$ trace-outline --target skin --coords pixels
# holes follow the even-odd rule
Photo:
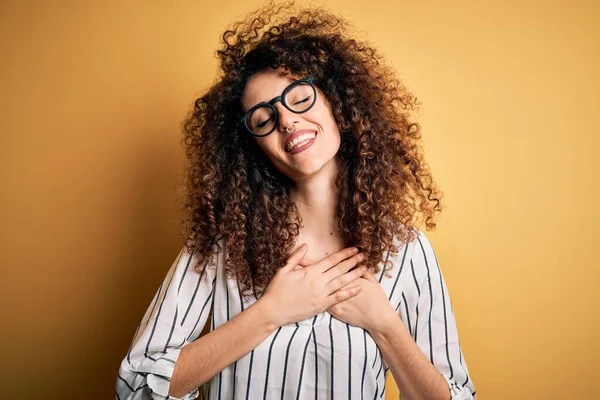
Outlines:
[[[280,326],[311,317],[357,294],[360,289],[342,290],[344,286],[360,278],[367,270],[358,268],[351,271],[362,259],[356,248],[347,248],[340,250],[332,245],[340,246],[331,239],[329,245],[337,251],[318,262],[304,267],[298,265],[307,255],[307,247],[299,244],[285,265],[278,270],[266,289],[264,295],[249,307],[212,331],[183,347],[175,365],[169,388],[169,395],[180,397],[203,384],[220,371],[255,348]],[[331,215],[335,199],[331,190],[320,193],[325,184],[329,187],[336,170],[335,156],[340,143],[339,133],[322,94],[319,103],[308,112],[300,115],[291,113],[278,102],[276,106],[281,113],[282,127],[271,135],[258,142],[261,149],[268,155],[271,162],[295,180],[294,193],[303,216],[307,217],[308,227],[314,229],[320,226],[315,218]],[[248,85],[244,102],[246,110],[259,101],[268,101],[279,94],[292,81],[277,74],[267,73],[254,76]],[[283,150],[285,126],[289,126],[294,121],[298,129],[308,128],[318,130],[320,138],[309,150],[294,158]],[[317,231],[309,231],[313,236],[326,235],[330,238],[335,238],[322,228]]]
[[[259,147],[266,155],[275,168],[293,180],[294,184],[290,189],[291,197],[296,204],[303,221],[296,243],[295,249],[305,242],[309,247],[304,261],[313,263],[345,247],[337,226],[335,206],[339,197],[334,184],[334,179],[339,169],[336,156],[341,142],[339,130],[326,97],[317,87],[317,101],[311,109],[304,113],[296,114],[285,108],[281,102],[275,104],[280,122],[274,132],[265,137],[253,137]],[[267,102],[280,95],[289,84],[300,77],[285,75],[281,69],[275,70],[271,69],[254,75],[247,83],[242,98],[242,106],[245,111],[259,102]],[[293,130],[293,124],[297,129],[313,129],[317,131],[316,142],[308,149],[295,155],[285,152],[284,141],[289,135],[285,129]]]
[[[290,189],[291,197],[295,201],[303,222],[297,242],[296,250],[303,243],[307,243],[308,247],[307,253],[294,270],[298,270],[315,264],[327,256],[340,250],[344,247],[339,236],[335,214],[338,192],[333,182],[339,169],[336,157],[341,141],[339,131],[327,99],[317,87],[317,100],[314,106],[305,113],[297,114],[286,109],[281,102],[275,103],[278,113],[278,125],[273,133],[264,137],[253,137],[259,147],[278,170],[290,178],[295,183]],[[381,314],[381,309],[394,312],[385,294],[376,280],[369,271],[372,281],[362,278],[362,282],[351,282],[343,288],[355,287],[358,283],[361,289],[367,289],[367,294],[355,296],[355,301],[351,303],[347,300],[327,309],[335,316],[353,325],[371,329],[369,316]],[[270,69],[254,75],[247,83],[242,99],[242,106],[245,111],[260,102],[267,102],[280,95],[289,84],[300,77],[285,74],[283,69]],[[291,134],[286,131],[286,127],[292,130],[292,124],[298,129],[314,129],[318,131],[316,142],[308,149],[295,155],[287,153],[284,146],[285,140]]]
[[[338,197],[334,182],[339,166],[336,157],[341,141],[339,131],[326,98],[317,88],[317,103],[308,111],[301,114],[292,113],[279,102],[275,106],[278,112],[278,125],[273,133],[265,137],[254,137],[255,141],[274,166],[294,182],[289,191],[297,206],[303,222],[296,243],[296,250],[303,242],[308,244],[307,252],[301,261],[291,271],[316,268],[325,257],[342,249],[343,245],[338,231],[335,211]],[[328,312],[341,321],[367,330],[375,340],[399,387],[404,399],[449,399],[450,394],[448,385],[439,371],[429,361],[414,341],[399,316],[392,307],[383,289],[371,272],[366,272],[340,289],[359,288],[358,293],[327,308]],[[299,77],[285,75],[282,70],[269,70],[255,75],[247,83],[242,100],[244,111],[260,102],[267,102],[282,93],[286,86]],[[317,140],[310,148],[296,155],[285,153],[284,142],[287,136],[286,127],[291,130],[294,124],[297,129],[317,129]]]
[[[179,397],[200,386],[220,371],[256,347],[279,326],[303,319],[326,310],[340,320],[367,330],[376,342],[402,393],[404,399],[449,399],[449,389],[443,377],[420,350],[393,309],[377,280],[364,269],[357,268],[351,271],[362,259],[358,249],[344,248],[336,228],[335,207],[338,197],[333,182],[339,167],[336,157],[340,144],[340,134],[325,97],[319,91],[317,102],[307,113],[295,114],[289,111],[280,103],[275,104],[279,113],[279,126],[271,135],[255,139],[259,147],[277,169],[292,179],[294,183],[291,193],[303,220],[296,248],[286,265],[279,269],[259,300],[227,322],[183,348],[175,365],[168,394]],[[252,77],[247,84],[242,100],[244,111],[259,102],[267,102],[279,95],[289,83],[298,78],[282,75],[280,71],[270,70]],[[293,124],[299,129],[317,129],[317,139],[311,148],[297,155],[287,154],[284,149],[284,141],[288,134],[285,129]]]

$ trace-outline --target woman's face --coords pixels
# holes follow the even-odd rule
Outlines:
[[[306,179],[314,175],[325,168],[335,168],[335,158],[340,146],[340,133],[331,111],[330,104],[317,86],[317,99],[315,104],[307,111],[303,113],[294,113],[289,110],[280,102],[274,103],[278,116],[276,129],[269,135],[264,137],[252,136],[259,147],[265,154],[275,168],[295,182]],[[295,80],[304,77],[300,77],[284,74],[282,69],[276,70],[271,69],[252,75],[247,83],[242,96],[242,107],[244,112],[261,101],[267,103],[273,98],[281,95],[286,87]],[[301,129],[306,134],[316,134],[311,146],[299,152],[304,141],[300,142],[290,152],[289,147]],[[300,140],[307,139],[311,136],[303,136]],[[291,132],[287,133],[286,128]]]

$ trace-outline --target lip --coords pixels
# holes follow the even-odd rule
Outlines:
[[[314,132],[316,136],[317,132],[317,131],[313,129],[301,129],[290,136],[286,138],[285,142],[284,143],[284,150],[286,149],[289,142],[292,141],[299,136],[300,136],[306,133],[310,133]]]
[[[294,155],[303,151],[307,149],[313,145],[316,140],[317,135],[315,135],[315,137],[307,142],[307,143],[301,146],[295,148],[287,154]]]

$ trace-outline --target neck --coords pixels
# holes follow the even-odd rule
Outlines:
[[[300,229],[299,236],[299,240],[317,243],[331,243],[339,240],[339,230],[337,222],[337,207],[339,195],[339,191],[335,186],[335,178],[338,171],[337,161],[334,159],[315,174],[303,180],[297,180],[290,189],[290,197],[295,202],[302,220],[302,225]]]

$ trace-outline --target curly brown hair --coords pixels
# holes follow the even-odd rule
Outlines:
[[[271,165],[249,134],[240,130],[237,122],[242,114],[241,98],[246,83],[254,73],[281,67],[297,76],[313,76],[317,85],[329,101],[340,132],[341,142],[338,154],[341,169],[335,180],[340,196],[337,212],[340,233],[347,246],[356,245],[366,256],[363,264],[377,274],[381,263],[388,271],[393,266],[384,255],[397,255],[400,245],[416,238],[418,215],[423,214],[427,230],[435,229],[435,213],[441,211],[441,193],[434,183],[418,142],[421,136],[419,125],[411,116],[419,107],[417,100],[396,77],[373,46],[348,36],[352,28],[346,19],[322,9],[308,8],[297,9],[293,2],[284,5],[271,2],[235,23],[222,34],[222,47],[217,52],[220,62],[219,77],[206,93],[196,100],[182,124],[183,144],[187,157],[182,184],[181,233],[188,251],[198,257],[197,272],[201,263],[212,264],[213,256],[226,246],[226,277],[237,279],[242,296],[260,295],[278,268],[283,266],[292,253],[302,220],[289,194],[290,180]]]

